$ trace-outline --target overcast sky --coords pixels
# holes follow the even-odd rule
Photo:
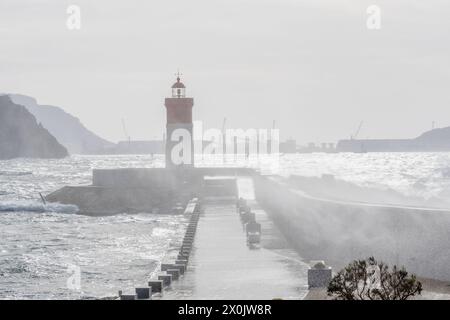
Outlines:
[[[270,128],[274,119],[282,138],[295,137],[300,143],[332,141],[349,137],[357,128],[360,121],[365,120],[359,138],[402,138],[413,137],[430,128],[433,120],[440,126],[450,126],[450,1],[446,0],[251,0],[129,0],[125,1],[89,0],[0,0],[0,92],[19,93],[34,96],[39,103],[57,105],[79,118],[89,128],[101,136],[112,141],[125,140],[120,119],[124,118],[132,139],[149,139],[162,136],[165,125],[164,97],[169,95],[175,72],[180,68],[189,95],[195,97],[194,119],[203,120],[207,127],[221,127],[223,118],[227,118],[229,128]],[[81,7],[81,30],[70,31],[66,26],[67,8],[71,3]],[[366,8],[373,3],[381,8],[381,30],[368,30]]]

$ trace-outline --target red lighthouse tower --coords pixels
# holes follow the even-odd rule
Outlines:
[[[180,80],[180,74],[178,73],[176,82],[172,86],[172,98],[165,98],[165,105],[167,113],[166,136],[166,150],[165,154],[166,164],[166,168],[172,168],[179,165],[188,166],[194,166],[194,158],[193,129],[192,116],[193,98],[187,98],[185,93],[186,87]]]

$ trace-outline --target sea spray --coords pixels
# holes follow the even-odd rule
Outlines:
[[[79,211],[78,207],[74,205],[69,205],[57,203],[50,203],[44,204],[40,201],[36,200],[11,200],[7,201],[0,201],[0,212],[33,212],[42,213],[46,212],[59,213],[75,214]]]

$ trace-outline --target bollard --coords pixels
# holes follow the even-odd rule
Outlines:
[[[173,264],[169,263],[163,263],[165,264],[161,264],[161,271],[166,271],[171,268],[172,268]]]
[[[163,282],[163,286],[167,286],[166,287],[171,285],[172,279],[172,275],[168,274],[162,274],[158,275],[158,280],[161,280]]]
[[[161,280],[152,280],[148,282],[148,286],[151,287],[151,292],[156,293],[163,293],[163,281]]]
[[[186,267],[185,269],[185,265],[178,264],[174,264],[172,267],[172,269],[176,269],[179,270],[180,275],[183,275],[185,271]]]
[[[135,288],[136,295],[136,299],[141,300],[146,300],[151,299],[152,289],[153,288]]]
[[[136,295],[122,295],[124,294],[120,295],[120,300],[136,300]]]
[[[316,261],[312,262],[313,266],[308,269],[308,284],[309,288],[322,288],[327,287],[332,277],[332,271],[331,267],[327,267],[324,262],[325,261]]]
[[[178,280],[180,275],[179,270],[177,269],[170,269],[166,270],[167,273],[168,274],[172,275],[172,280]]]
[[[184,259],[179,259],[174,262],[177,264],[184,265],[186,269],[188,262],[188,261]]]

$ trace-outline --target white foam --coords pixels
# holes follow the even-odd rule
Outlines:
[[[77,213],[79,210],[77,206],[73,205],[69,205],[57,203],[48,203],[44,205],[42,202],[34,200],[18,200],[14,201],[0,201],[0,212],[35,212],[42,213],[46,212],[59,213]]]

